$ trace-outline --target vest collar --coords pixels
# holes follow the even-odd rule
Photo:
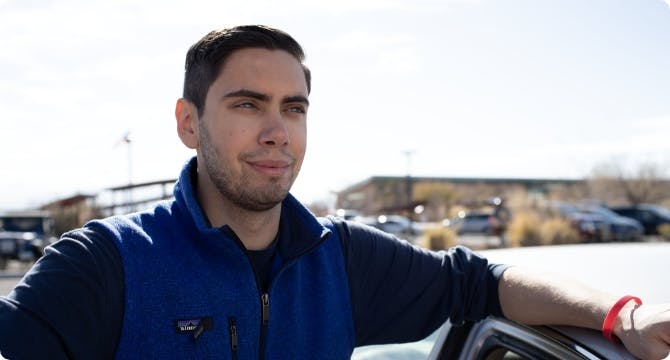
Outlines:
[[[320,223],[317,218],[292,195],[288,194],[282,202],[281,218],[279,231],[280,235],[279,252],[287,259],[306,251],[315,246],[329,234],[330,230]],[[174,197],[179,207],[189,215],[198,231],[204,235],[218,233],[219,229],[211,227],[202,209],[198,203],[194,187],[197,177],[197,158],[193,157],[186,163],[174,188]]]

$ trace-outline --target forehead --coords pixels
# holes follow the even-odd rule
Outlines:
[[[212,86],[227,89],[238,89],[243,88],[256,91],[271,92],[279,91],[288,92],[292,95],[302,95],[307,96],[307,85],[304,71],[300,62],[291,54],[283,50],[271,50],[260,48],[247,48],[234,51],[225,61],[219,74]]]

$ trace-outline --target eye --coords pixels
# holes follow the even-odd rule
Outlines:
[[[307,110],[305,106],[301,105],[291,105],[287,107],[287,111],[290,112],[296,113],[305,114]]]
[[[235,105],[235,107],[242,108],[254,108],[256,107],[254,103],[247,101],[243,102],[242,102]]]

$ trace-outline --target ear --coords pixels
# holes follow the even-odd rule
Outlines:
[[[197,149],[199,145],[198,120],[199,122],[197,107],[187,99],[181,98],[177,100],[175,111],[175,115],[177,123],[177,129],[179,137],[184,145],[191,149]]]

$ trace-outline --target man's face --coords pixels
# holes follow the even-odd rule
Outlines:
[[[262,211],[272,208],[284,199],[298,174],[305,154],[306,138],[307,87],[304,73],[299,61],[285,51],[251,48],[235,51],[224,63],[222,72],[210,87],[206,97],[203,113],[198,123],[199,141],[199,176],[209,176],[212,182],[225,199],[247,210]]]

